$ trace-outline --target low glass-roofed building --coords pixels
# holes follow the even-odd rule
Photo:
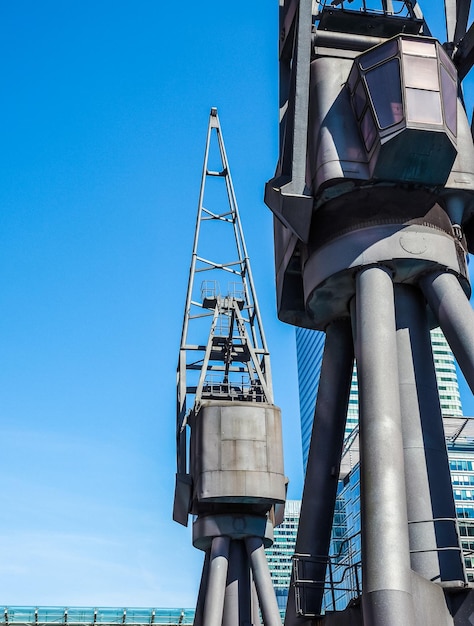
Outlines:
[[[121,624],[139,626],[188,626],[194,623],[195,610],[187,608],[120,608],[98,607],[41,607],[5,606],[0,608],[0,626],[15,626],[48,626],[52,625],[89,626],[99,625],[104,626],[115,626]]]

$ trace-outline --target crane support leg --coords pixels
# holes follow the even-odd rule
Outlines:
[[[369,266],[358,272],[356,286],[356,351],[360,398],[361,504],[363,571],[363,592],[364,626],[415,626],[411,579],[402,432],[399,392],[394,297],[391,271],[382,266]]]

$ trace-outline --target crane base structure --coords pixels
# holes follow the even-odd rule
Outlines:
[[[380,626],[469,626],[474,623],[474,598],[467,579],[458,529],[430,338],[430,328],[440,325],[469,384],[474,392],[474,313],[469,303],[468,251],[474,251],[474,145],[459,83],[472,66],[473,28],[467,29],[470,1],[446,0],[448,41],[443,45],[432,37],[417,1],[392,2],[284,0],[280,5],[280,157],[274,177],[266,185],[265,199],[274,214],[278,317],[291,324],[325,331],[326,337],[308,459],[285,626],[310,624]],[[362,578],[357,598],[344,611],[324,614],[324,595],[330,591],[329,551],[354,358],[357,368],[359,403],[360,487]]]

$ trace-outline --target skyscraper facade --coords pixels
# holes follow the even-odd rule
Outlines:
[[[323,332],[297,327],[296,332],[297,367],[298,377],[301,432],[303,459],[303,464],[304,470],[306,470],[307,460],[312,428],[316,396],[320,378],[322,359],[324,349],[325,335]]]
[[[292,567],[292,558],[294,553],[301,506],[301,500],[287,500],[285,504],[284,522],[274,529],[274,542],[272,546],[266,549],[268,564],[280,611],[284,611],[286,607]]]
[[[341,479],[334,518],[331,548],[332,579],[336,581],[335,588],[329,591],[329,585],[325,597],[325,605],[327,609],[343,609],[351,598],[356,596],[361,583],[361,542],[359,447],[357,435],[346,448],[341,466]],[[464,562],[467,580],[474,583],[474,419],[465,417],[443,417],[456,512],[457,524],[464,556]]]

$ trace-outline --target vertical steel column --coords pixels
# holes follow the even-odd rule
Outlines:
[[[224,611],[223,613],[222,626],[242,626],[247,624],[251,624],[251,588],[249,560],[247,554],[244,541],[232,539],[230,546],[229,568],[225,593]]]
[[[437,386],[425,309],[425,304],[420,292],[409,286],[395,285],[395,301],[399,383],[405,466],[410,477],[406,482],[407,500],[407,512],[410,523],[409,530],[412,569],[425,578],[432,581],[440,581],[440,568],[438,559],[435,529],[433,514],[423,432],[423,420],[428,428],[427,436],[430,437],[428,421],[431,419],[436,424],[441,417]]]
[[[474,312],[456,276],[449,273],[436,272],[425,276],[420,282],[421,286],[431,308],[438,321],[441,328],[473,393],[474,393]]]
[[[434,518],[456,518],[445,438],[426,310],[426,303],[420,291],[409,286],[397,285],[395,291],[400,394],[406,471],[409,476],[407,483],[407,509],[410,522],[409,531],[412,569],[429,580],[464,580],[464,572],[460,552],[453,550],[436,552],[437,547],[458,547],[459,543],[454,523],[444,521],[435,523],[422,521]],[[415,552],[418,550],[430,550],[430,552]]]
[[[259,602],[255,584],[251,576],[251,585],[252,607],[251,611],[252,613],[252,617],[253,623],[252,621],[253,626],[260,626],[260,619]],[[281,622],[280,620],[279,626],[281,626]]]
[[[248,556],[249,556],[253,578],[257,592],[260,607],[262,612],[263,622],[265,626],[281,626],[281,619],[271,578],[267,560],[265,553],[262,539],[257,537],[247,537],[245,541]]]
[[[204,607],[206,596],[207,585],[209,573],[210,557],[211,549],[206,550],[200,584],[196,606],[194,622],[194,626],[204,626],[203,617]]]
[[[350,318],[331,323],[327,330],[309,454],[306,473],[295,552],[299,554],[306,554],[319,558],[319,563],[311,567],[313,579],[321,581],[321,587],[305,589],[305,595],[309,612],[319,614],[321,610],[332,526],[344,435],[354,356]],[[295,596],[292,588],[290,588],[284,626],[296,626],[301,624],[301,619],[296,616]]]
[[[390,270],[380,266],[370,266],[359,271],[356,281],[356,353],[358,372],[360,407],[361,499],[363,574],[363,606],[364,626],[415,626],[411,580],[402,433],[399,395],[397,350],[393,286]]]
[[[206,626],[220,626],[222,625],[226,587],[229,559],[230,538],[225,536],[213,537],[211,548],[209,570],[203,616],[203,624]]]

